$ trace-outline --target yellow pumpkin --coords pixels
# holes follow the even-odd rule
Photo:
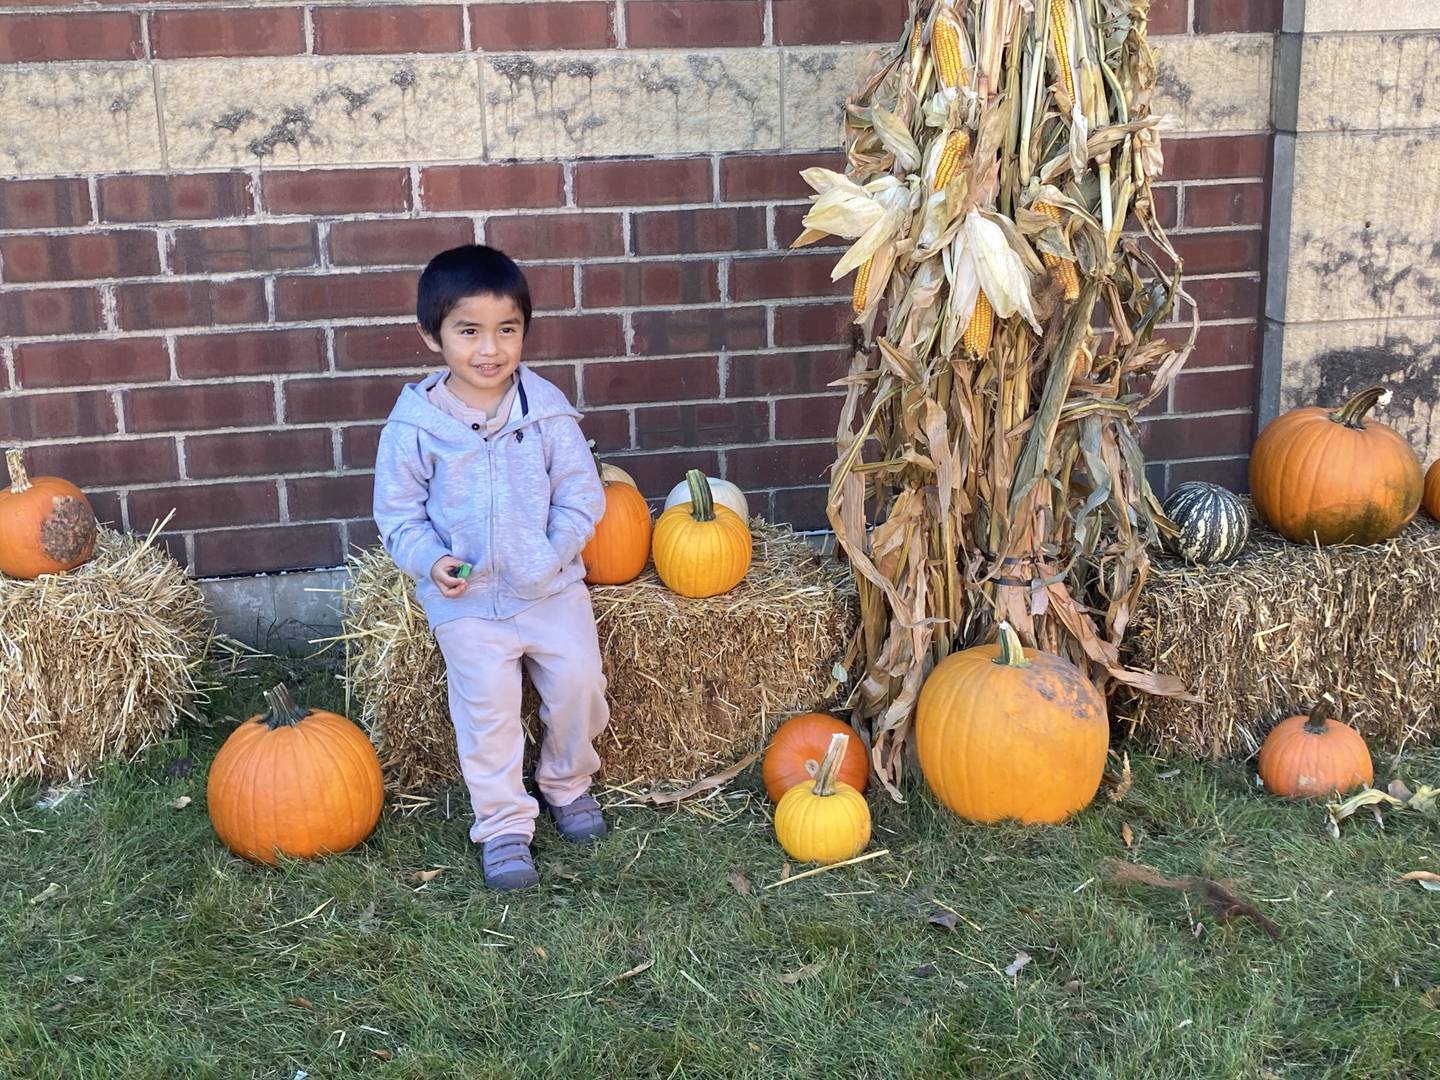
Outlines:
[[[843,733],[834,733],[813,781],[795,785],[782,797],[775,811],[774,826],[777,838],[787,855],[798,861],[827,864],[847,860],[862,852],[871,837],[871,818],[865,798],[850,785],[835,779],[850,737]]]
[[[1090,803],[1099,787],[1109,744],[1105,699],[1080,670],[1062,657],[1036,650],[1026,655],[1013,628],[1002,622],[999,643],[979,646],[949,655],[931,670],[917,702],[915,726],[917,757],[927,782],[939,800],[961,817],[984,824],[1013,818],[1023,823],[1059,823]]]
[[[727,592],[742,580],[751,563],[752,541],[748,525],[729,509],[714,504],[707,478],[701,470],[690,470],[687,475],[692,499],[666,510],[655,524],[652,541],[652,555],[657,573],[666,586],[678,594],[695,598],[714,596]]]

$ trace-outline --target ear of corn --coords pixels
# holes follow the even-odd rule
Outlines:
[[[873,256],[862,263],[856,273],[852,295],[852,308],[856,314],[863,313],[867,305],[869,282],[873,260]]]
[[[977,357],[982,356],[988,351],[992,335],[994,318],[993,309],[982,288],[977,293],[975,308],[962,338],[962,345],[966,353]]]
[[[969,149],[970,141],[967,133],[961,130],[952,132],[947,139],[936,166],[933,187],[937,191],[942,190],[954,176],[962,159]]]
[[[922,28],[923,22],[920,18],[916,18],[910,38],[908,52],[911,64],[914,65],[921,43]]]
[[[931,47],[942,86],[949,88],[965,85],[966,81],[960,49],[959,26],[947,12],[936,19],[932,30]]]
[[[1080,291],[1078,272],[1074,262],[1048,252],[1041,256],[1048,267],[1056,268],[1056,275],[1062,284],[1066,301],[1078,299]],[[1059,208],[1038,200],[1033,206],[1034,210],[1057,222],[1062,220]]]
[[[1067,31],[1066,0],[1050,0],[1051,31],[1062,81],[1072,104],[1076,103],[1074,78],[1070,66]]]

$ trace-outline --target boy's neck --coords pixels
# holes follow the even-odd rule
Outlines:
[[[518,377],[518,372],[512,375],[508,381],[492,391],[488,391],[467,386],[451,378],[448,372],[442,377],[445,388],[466,406],[485,413],[488,419],[493,419],[505,397]]]

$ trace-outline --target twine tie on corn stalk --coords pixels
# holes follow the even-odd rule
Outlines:
[[[996,623],[1009,622],[1018,641],[1072,659],[1103,689],[1116,682],[1150,694],[1182,695],[1180,679],[1127,668],[1118,649],[1149,570],[1148,546],[1158,542],[1160,506],[1146,484],[1136,418],[1174,379],[1194,343],[1199,318],[1179,278],[1179,259],[1155,216],[1149,185],[1163,165],[1151,102],[1157,80],[1143,0],[911,0],[905,32],[866,76],[844,111],[845,173],[809,168],[802,175],[817,192],[794,247],[834,235],[853,241],[831,273],[837,279],[863,265],[866,281],[853,297],[858,341],[849,367],[827,513],[858,582],[861,617],[855,648],[864,668],[848,702],[879,778],[895,798],[919,688],[933,663],[957,648],[992,639]],[[1156,329],[1181,302],[1190,322],[1178,344],[1156,336]],[[1132,215],[1145,243],[1119,236]]]

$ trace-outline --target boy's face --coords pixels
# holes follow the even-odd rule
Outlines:
[[[430,350],[442,354],[452,378],[451,388],[466,404],[480,408],[491,408],[504,394],[520,362],[524,333],[524,318],[521,309],[511,297],[483,294],[463,298],[443,319],[438,342],[422,329],[422,336]]]

